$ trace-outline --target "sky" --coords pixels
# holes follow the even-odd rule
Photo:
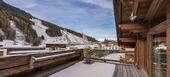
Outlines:
[[[106,38],[109,39],[116,39],[115,23],[113,9],[113,4],[112,0],[6,0],[4,1],[27,12],[38,18],[54,23],[65,28],[68,28],[74,30],[78,32],[84,33],[87,35],[94,37],[98,40],[102,40]]]

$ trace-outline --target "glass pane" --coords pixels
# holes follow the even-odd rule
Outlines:
[[[166,77],[166,72],[167,74],[166,70],[167,64],[166,66],[167,60],[166,56],[167,58],[166,53],[167,49],[166,42],[166,36],[155,36],[153,42],[153,74],[154,76],[152,77]]]

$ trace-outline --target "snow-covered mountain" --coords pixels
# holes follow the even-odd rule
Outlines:
[[[48,43],[52,43],[67,44],[86,44],[90,41],[95,42],[93,41],[97,41],[95,39],[91,37],[74,31],[69,29],[63,28],[59,26],[48,22],[37,18],[26,12],[10,5],[6,3],[2,0],[0,0],[0,40],[1,44],[8,45],[18,45],[22,46],[27,45],[40,45]],[[82,38],[85,36],[86,38],[87,39]]]

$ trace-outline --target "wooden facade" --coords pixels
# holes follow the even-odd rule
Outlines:
[[[161,38],[157,38],[162,41],[166,41],[167,50],[166,55],[166,67],[167,65],[166,71],[166,75],[161,77],[170,77],[170,32],[170,0],[113,0],[115,17],[116,21],[116,26],[118,41],[119,45],[123,47],[131,47],[135,48],[135,64],[139,69],[143,69],[147,72],[148,76],[149,77],[158,77],[153,74],[155,74],[155,70],[153,68],[154,62],[153,57],[155,57],[154,53],[154,42],[155,44],[154,38],[159,36]],[[134,17],[134,20],[130,19]]]

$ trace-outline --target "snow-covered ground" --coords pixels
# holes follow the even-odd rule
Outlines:
[[[80,63],[76,63],[76,64],[65,69],[59,72],[53,74],[48,77],[112,77],[114,73],[115,67],[115,65],[113,64],[102,63],[96,62],[92,64],[88,65],[89,64],[85,64],[82,62],[78,62]]]
[[[44,36],[45,40],[44,39],[44,43],[52,44],[56,43],[54,44],[84,44],[88,43],[88,41],[84,39],[74,35],[74,34],[68,32],[63,30],[61,30],[62,36],[54,37],[47,36],[49,35],[46,33],[46,31],[48,28],[48,27],[42,24],[41,20],[35,19],[31,18],[33,19],[30,19],[31,21],[35,23],[35,25],[32,25],[33,28],[36,32],[39,37]]]
[[[75,35],[73,35],[73,34],[63,30],[61,30],[62,35],[66,37],[67,38],[69,43],[74,44],[88,44],[88,41]]]
[[[111,54],[101,58],[103,59],[116,60],[120,60],[120,56],[125,57],[125,54],[123,53],[113,53],[115,54]]]
[[[46,32],[46,29],[47,31],[48,27],[44,26],[40,20],[36,19],[29,19],[33,22],[34,22],[35,25],[32,25],[32,27],[36,32],[39,37],[44,36],[45,39],[49,38],[49,37]]]
[[[68,44],[68,42],[66,38],[62,36],[58,36],[60,37],[51,37],[45,40],[45,43],[48,44]]]
[[[76,63],[76,64],[69,67],[61,71],[55,73],[49,76],[50,77],[112,77],[114,73],[115,69],[115,64],[111,64],[105,63],[96,62],[92,64],[84,64],[83,62],[80,62]],[[122,57],[126,55],[125,54],[119,53],[113,53],[115,54],[111,54],[101,58],[104,58],[114,60],[119,60],[121,55]]]
[[[38,36],[39,37],[43,36],[44,38],[44,40],[42,40],[41,45],[41,46],[45,46],[45,44],[69,44],[69,45],[71,44],[74,45],[72,44],[76,45],[85,45],[89,43],[90,42],[86,39],[84,39],[75,35],[71,33],[66,31],[67,30],[61,30],[62,36],[52,37],[48,36],[48,33],[47,35],[46,31],[48,28],[47,26],[43,25],[41,20],[33,18],[29,20],[31,21],[35,24],[33,25],[32,26],[32,27],[36,32]],[[32,45],[28,43],[25,40],[25,36],[22,31],[18,28],[17,27],[14,21],[11,20],[10,22],[10,26],[14,31],[15,29],[16,33],[15,40],[6,40],[1,42],[3,45],[3,47],[24,47],[26,45]],[[0,33],[3,34],[5,33],[0,29]],[[79,47],[81,46],[77,46]]]
[[[25,38],[25,37],[22,31],[18,28],[17,27],[14,21],[11,20],[10,22],[10,26],[14,31],[15,29],[16,34],[15,37],[15,41],[14,39],[15,43],[15,46],[20,46],[20,47],[24,46],[25,43],[26,45]]]

